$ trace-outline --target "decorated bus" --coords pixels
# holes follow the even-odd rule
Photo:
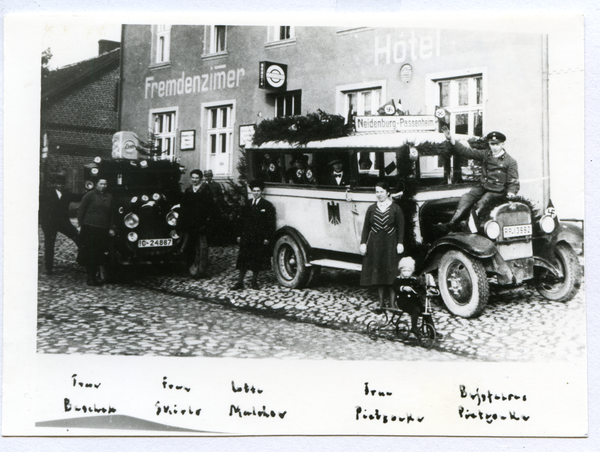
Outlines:
[[[476,317],[482,313],[488,301],[491,284],[507,288],[532,283],[541,295],[550,300],[567,301],[575,295],[580,285],[582,274],[575,250],[581,248],[583,240],[582,231],[573,225],[559,223],[553,208],[538,212],[530,201],[521,197],[501,200],[479,214],[479,224],[464,224],[461,231],[446,233],[435,226],[451,219],[461,196],[479,183],[481,169],[474,162],[452,152],[444,134],[438,132],[439,120],[434,116],[389,116],[355,117],[353,122],[345,123],[344,118],[319,112],[301,117],[278,118],[263,121],[256,129],[251,146],[246,149],[249,179],[258,178],[265,182],[267,199],[274,204],[277,214],[277,230],[273,253],[274,270],[279,283],[287,287],[298,288],[311,284],[323,267],[360,271],[362,259],[359,249],[366,209],[375,202],[374,189],[377,182],[384,181],[391,187],[394,200],[402,208],[405,219],[405,253],[416,259],[418,271],[436,282],[445,305],[452,313],[464,317]],[[482,149],[489,147],[485,138],[462,136],[465,145]],[[334,181],[330,176],[335,165],[344,176]]]

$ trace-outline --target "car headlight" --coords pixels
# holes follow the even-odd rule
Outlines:
[[[119,214],[123,214],[124,213],[124,209],[121,205],[118,209]]]
[[[128,213],[124,218],[124,222],[126,227],[132,229],[138,226],[139,224],[139,217],[134,213]]]
[[[85,188],[88,190],[92,190],[94,187],[94,183],[91,181],[86,181],[85,184]]]
[[[170,233],[170,237],[175,240],[179,238],[179,236],[176,230],[172,230]]]
[[[543,232],[548,233],[552,233],[554,230],[556,225],[554,219],[549,215],[544,215],[539,221],[540,227]]]
[[[135,242],[137,240],[138,236],[135,232],[131,231],[133,232],[128,233],[128,235],[127,237],[130,242]]]
[[[137,196],[136,196],[132,197],[132,198],[130,202],[132,203],[136,203],[138,200]]]
[[[142,199],[143,202],[147,202],[149,201],[149,197],[146,195],[142,195],[141,199]]]
[[[91,174],[96,175],[100,172],[99,171],[98,168],[92,168],[91,170]]]
[[[154,201],[158,201],[161,197],[160,194],[156,193],[155,192],[152,196],[152,198]]]
[[[96,163],[99,163],[97,164],[101,163],[102,159],[100,158],[102,157],[96,156],[93,161]]]
[[[484,227],[485,234],[491,239],[493,240],[499,237],[500,233],[500,225],[495,221],[491,220],[486,223]]]
[[[177,219],[179,215],[179,213],[175,211],[171,211],[167,214],[166,219],[167,223],[171,226],[176,226],[177,224]]]
[[[142,160],[141,162],[140,160],[140,167],[143,168],[147,168],[148,166],[148,162],[146,160]]]

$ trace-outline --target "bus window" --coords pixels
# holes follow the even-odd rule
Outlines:
[[[280,155],[276,153],[270,154],[266,153],[264,154],[256,154],[256,169],[255,174],[257,174],[257,178],[265,182],[278,183],[282,182],[282,168]]]
[[[312,154],[294,153],[285,154],[285,183],[297,185],[315,185],[317,182],[316,176],[314,172]]]

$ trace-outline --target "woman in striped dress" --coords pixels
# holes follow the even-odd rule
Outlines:
[[[401,208],[392,202],[388,184],[384,182],[378,182],[375,188],[377,202],[369,207],[366,213],[361,239],[360,252],[363,256],[361,279],[361,286],[377,286],[379,299],[379,310],[388,305],[393,307],[394,293],[393,282],[397,276],[399,259],[404,250],[403,242],[404,236],[404,218]],[[385,296],[387,292],[389,302],[385,304]]]

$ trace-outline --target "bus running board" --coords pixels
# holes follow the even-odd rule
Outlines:
[[[343,269],[355,271],[361,271],[362,267],[361,264],[345,262],[346,261],[341,261],[329,259],[320,259],[309,262],[309,265],[314,266],[319,266],[333,268]]]

